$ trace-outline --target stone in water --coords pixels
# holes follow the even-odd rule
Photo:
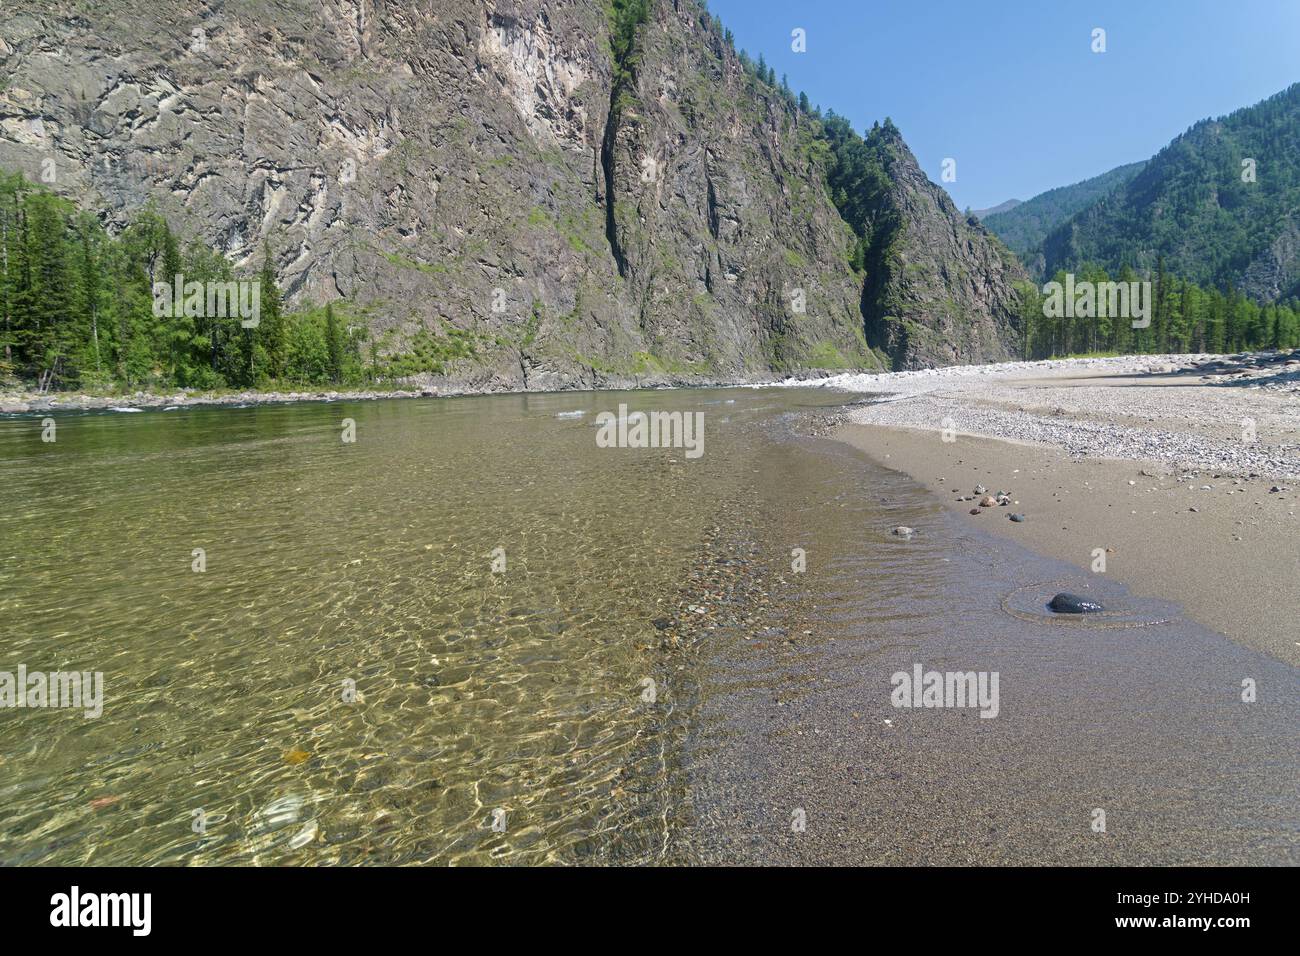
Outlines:
[[[1077,614],[1098,612],[1105,609],[1102,605],[1094,601],[1071,593],[1062,592],[1055,595],[1048,604],[1049,609],[1057,613]]]

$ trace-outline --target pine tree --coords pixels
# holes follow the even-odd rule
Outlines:
[[[77,287],[76,317],[77,359],[78,365],[85,370],[93,369],[97,380],[105,371],[105,357],[111,343],[101,341],[100,325],[101,301],[105,285],[103,271],[102,252],[103,232],[93,215],[83,212],[76,219],[75,228]]]
[[[336,384],[342,380],[344,357],[346,349],[342,330],[336,318],[332,304],[327,304],[325,310],[325,333],[329,359],[328,368],[330,380]]]
[[[73,337],[70,318],[73,304],[72,283],[67,237],[67,211],[65,202],[48,193],[33,193],[27,204],[28,224],[27,236],[29,268],[29,317],[25,345],[29,360],[34,363],[40,391],[75,380],[75,369],[70,365]]]
[[[276,280],[268,243],[264,248],[264,258],[260,276],[260,322],[256,329],[255,342],[264,358],[265,368],[257,368],[255,359],[253,370],[255,381],[258,374],[262,374],[274,381],[284,376],[285,364],[286,338],[282,310],[281,296]]]

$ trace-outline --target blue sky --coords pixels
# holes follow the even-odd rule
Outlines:
[[[798,90],[806,91],[813,102],[847,117],[859,131],[887,115],[894,120],[929,177],[947,187],[958,207],[985,208],[1012,197],[1022,199],[1148,157],[1197,120],[1250,105],[1300,80],[1300,0],[897,0],[708,0],[708,6],[735,35],[737,47],[763,57]],[[791,30],[806,30],[807,53],[791,52]],[[1106,53],[1092,53],[1092,32],[1097,26],[1106,30]],[[942,162],[956,159],[956,182],[941,183]]]

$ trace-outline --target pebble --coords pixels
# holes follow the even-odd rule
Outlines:
[[[1046,397],[1067,390],[1052,380],[1085,372],[1140,375],[1170,364],[1183,371],[1212,357],[1203,355],[1137,356],[1003,363],[998,365],[917,370],[873,375],[848,375],[819,380],[818,384],[909,397],[910,401],[892,401],[856,408],[848,415],[852,421],[868,424],[932,427],[934,422],[951,415],[962,432],[1054,446],[1074,457],[1127,459],[1140,463],[1145,477],[1172,477],[1195,467],[1227,477],[1265,474],[1272,481],[1300,478],[1300,456],[1290,444],[1272,444],[1263,434],[1257,442],[1243,442],[1234,424],[1244,415],[1292,415],[1280,401],[1300,397],[1300,364],[1284,366],[1287,372],[1279,376],[1280,363],[1300,362],[1300,351],[1256,354],[1245,361],[1264,378],[1264,389],[1247,398],[1240,390],[1147,388],[1141,389],[1089,387],[1068,389],[1071,405],[1063,410],[1067,421],[1046,411],[1011,408],[990,417],[979,408],[980,399],[1016,401],[1018,387],[1007,382],[1005,377],[1031,375]],[[1180,423],[1190,418],[1224,425],[1221,435],[1194,432]]]
[[[1103,605],[1094,601],[1068,592],[1060,592],[1055,595],[1048,604],[1049,609],[1057,613],[1067,613],[1071,614],[1092,613],[1104,610]]]

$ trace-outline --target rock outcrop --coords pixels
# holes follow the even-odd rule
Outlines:
[[[897,368],[919,368],[1001,361],[1016,357],[1019,340],[1017,282],[1028,280],[1022,265],[977,219],[960,214],[946,192],[926,177],[895,127],[888,122],[872,130],[866,139],[886,172],[886,183],[872,199],[871,242],[867,253],[863,305],[868,341],[881,344]]]

